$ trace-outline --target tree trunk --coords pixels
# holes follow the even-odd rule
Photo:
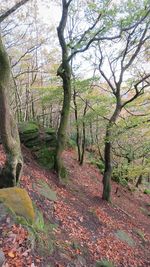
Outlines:
[[[105,169],[103,179],[103,192],[102,199],[107,200],[105,201],[110,201],[111,185],[110,183],[112,171],[111,148],[111,139],[110,141],[111,135],[111,123],[108,124],[106,131],[105,144],[104,155]]]
[[[76,92],[74,87],[73,99],[74,105],[74,111],[76,126],[76,142],[78,153],[78,162],[82,161],[81,160],[81,156],[80,141],[80,134],[78,122],[78,111],[76,99]]]
[[[140,174],[136,183],[136,187],[138,188],[138,186],[142,184],[142,178],[143,180],[142,174]]]
[[[0,38],[0,114],[2,114],[0,121],[0,131],[2,142],[6,155],[6,161],[5,165],[1,171],[0,176],[0,187],[11,187],[16,185],[19,180],[21,173],[23,165],[22,152],[21,154],[20,141],[18,131],[18,129],[11,110],[10,108],[9,101],[9,86],[10,70],[10,66],[8,57],[4,47],[2,43],[1,36]]]
[[[83,135],[82,140],[82,146],[81,159],[79,164],[82,165],[83,165],[84,160],[85,150],[86,136],[86,131],[85,126],[86,128],[85,121],[85,117],[87,110],[88,105],[88,101],[86,99],[86,102],[83,114],[83,121],[82,126],[83,130],[82,131]]]
[[[62,50],[62,62],[57,71],[57,75],[61,77],[63,82],[63,90],[64,94],[63,99],[63,107],[62,107],[60,123],[57,135],[56,155],[55,156],[55,169],[57,172],[60,182],[62,182],[62,179],[66,178],[66,171],[63,164],[62,157],[62,153],[64,149],[66,141],[66,136],[67,126],[69,118],[70,105],[71,101],[71,70],[68,58],[68,48],[67,44],[65,40],[65,29],[67,21],[68,13],[68,9],[70,2],[71,1],[67,2],[66,0],[62,0],[62,14],[60,22],[58,27],[57,30],[59,42]]]
[[[104,156],[105,169],[103,179],[103,190],[102,199],[107,200],[105,201],[110,201],[111,195],[111,184],[112,166],[111,150],[112,144],[112,140],[111,142],[112,134],[112,127],[116,121],[121,111],[121,108],[117,106],[111,118],[110,119],[106,129],[105,143]]]
[[[62,159],[62,153],[65,147],[66,139],[66,133],[69,116],[70,107],[71,97],[71,73],[69,64],[66,61],[62,70],[61,67],[58,70],[58,76],[59,74],[62,78],[63,80],[63,88],[64,94],[62,111],[61,112],[61,116],[60,123],[57,135],[56,155],[55,158],[55,170],[56,170],[60,181],[62,181],[62,179],[66,177],[66,174]]]

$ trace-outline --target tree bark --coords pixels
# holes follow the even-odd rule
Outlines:
[[[73,99],[74,105],[74,111],[76,126],[76,142],[78,153],[78,162],[82,161],[81,160],[81,156],[80,141],[80,134],[78,122],[78,111],[76,99],[76,92],[74,87]]]
[[[112,127],[116,121],[121,111],[120,105],[120,103],[118,107],[116,104],[116,108],[107,126],[106,131],[105,141],[104,158],[105,168],[104,172],[103,181],[103,190],[102,199],[108,201],[110,201],[111,191],[111,184],[112,166],[112,159],[111,155],[112,151],[112,139],[111,141],[112,135]]]
[[[1,116],[0,123],[0,131],[2,142],[6,155],[6,160],[5,165],[1,171],[0,176],[0,187],[11,187],[16,185],[20,178],[21,173],[23,165],[22,153],[21,152],[20,142],[17,125],[15,121],[14,117],[10,108],[9,99],[9,92],[10,70],[10,66],[8,57],[2,42],[1,37],[0,38],[0,112]]]
[[[62,111],[61,112],[61,116],[60,123],[57,135],[56,155],[55,158],[55,170],[57,171],[58,177],[60,181],[66,177],[66,174],[62,158],[62,153],[64,149],[66,141],[66,133],[69,116],[70,107],[71,97],[71,73],[69,64],[66,62],[64,62],[63,67],[63,71],[59,69],[58,71],[58,75],[59,75],[62,77],[63,81],[63,88],[64,94]]]
[[[83,165],[84,160],[85,150],[86,136],[86,131],[85,127],[86,129],[85,121],[84,121],[87,110],[88,105],[88,101],[86,100],[85,106],[83,114],[83,118],[82,129],[83,136],[82,137],[82,146],[81,159],[79,163],[81,165]]]
[[[59,180],[61,183],[63,179],[66,178],[66,171],[64,167],[62,157],[62,153],[64,149],[66,141],[66,136],[67,126],[69,118],[70,105],[71,101],[71,70],[68,58],[68,48],[65,40],[64,33],[67,21],[69,3],[72,1],[67,2],[66,0],[62,0],[62,15],[59,26],[58,26],[57,30],[59,42],[62,50],[62,62],[57,71],[57,75],[61,77],[63,82],[63,93],[64,91],[63,99],[63,104],[61,114],[60,124],[58,129],[57,138],[56,152],[55,159],[55,169],[58,175]]]

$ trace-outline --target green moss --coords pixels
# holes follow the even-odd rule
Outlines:
[[[51,128],[45,128],[45,130],[46,134],[51,135],[55,135],[56,134],[55,129]]]
[[[53,251],[54,237],[53,231],[55,227],[56,229],[56,225],[52,224],[49,222],[45,222],[43,215],[43,214],[34,204],[35,212],[35,220],[33,224],[29,223],[25,220],[23,220],[23,217],[21,218],[18,217],[18,223],[23,225],[28,231],[29,235],[29,240],[31,244],[32,249],[36,249],[38,251],[39,255],[44,256],[50,255]]]
[[[60,175],[59,180],[60,178],[60,182],[63,186],[63,183],[65,185],[69,183],[68,174],[67,170],[63,165],[61,168]]]
[[[25,123],[20,123],[19,126],[19,131],[21,134],[25,134],[34,133],[39,131],[39,125],[38,127],[37,123],[33,122],[23,122]]]
[[[14,187],[12,188],[0,189],[0,201],[4,203],[9,209],[17,215],[22,216],[27,220],[33,223],[35,218],[35,215],[33,207],[32,202],[26,190],[20,188]]]
[[[54,165],[55,152],[56,151],[48,148],[49,147],[43,146],[42,146],[36,154],[37,160],[39,163],[41,165],[47,169],[53,169]]]
[[[111,262],[106,260],[101,260],[103,261],[97,261],[95,267],[115,267]]]
[[[74,250],[80,249],[81,251],[81,248],[80,244],[76,241],[72,241],[71,246]]]
[[[135,245],[135,242],[134,241],[125,231],[121,230],[117,230],[117,232],[115,234],[117,238],[126,243],[132,247],[136,246]]]
[[[134,229],[135,233],[145,242],[146,241],[144,232],[138,229]]]
[[[144,194],[148,194],[149,196],[150,192],[150,189],[145,189],[144,192]]]
[[[56,201],[57,199],[57,197],[56,192],[51,189],[47,183],[41,180],[40,181],[39,179],[38,184],[34,184],[34,188],[39,192],[39,194],[52,201]]]

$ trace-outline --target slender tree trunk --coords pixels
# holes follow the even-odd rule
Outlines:
[[[2,114],[0,121],[0,132],[3,146],[6,153],[6,162],[4,167],[1,171],[0,176],[0,187],[11,187],[15,185],[19,180],[21,173],[23,165],[22,152],[21,154],[20,141],[18,131],[18,129],[11,110],[10,108],[9,99],[9,86],[10,70],[10,66],[8,57],[2,42],[1,37],[0,40],[0,114]]]
[[[63,88],[64,94],[62,111],[61,112],[61,116],[60,123],[57,135],[57,144],[56,148],[55,165],[55,171],[56,169],[60,182],[64,177],[65,179],[66,174],[62,159],[62,153],[65,147],[66,139],[66,132],[68,123],[70,107],[71,97],[71,76],[70,67],[68,63],[66,61],[66,64],[64,64],[63,73],[61,71],[60,73],[61,69],[58,70],[58,76],[59,74],[62,78],[63,80]]]
[[[142,184],[142,180],[143,178],[142,174],[140,174],[136,183],[136,187],[138,188],[138,186]]]
[[[61,115],[60,123],[57,135],[56,155],[55,156],[55,169],[57,172],[59,180],[62,182],[63,178],[67,177],[66,176],[66,171],[64,167],[62,157],[62,153],[65,147],[66,139],[66,134],[69,117],[70,106],[71,100],[71,70],[70,65],[68,59],[68,48],[67,44],[65,40],[65,29],[67,21],[68,13],[68,9],[70,2],[71,1],[67,2],[66,0],[62,0],[62,14],[60,22],[58,27],[57,30],[59,42],[62,50],[62,62],[57,71],[57,75],[58,75],[62,78],[63,84],[63,90],[64,94],[63,99],[63,104],[62,108]]]
[[[78,112],[76,100],[76,92],[74,88],[73,98],[74,106],[74,113],[76,125],[76,142],[78,153],[78,162],[82,161],[81,160],[81,156],[80,141],[80,135],[78,121]]]
[[[95,144],[94,143],[93,130],[92,121],[90,121],[90,133],[91,141],[91,145]]]
[[[112,127],[116,121],[121,111],[121,108],[116,106],[116,108],[107,126],[106,131],[105,142],[104,157],[105,169],[103,179],[103,190],[102,199],[107,200],[105,201],[110,201],[111,191],[111,184],[112,166],[112,160],[111,156],[112,150],[112,139],[111,141],[112,135]]]
[[[82,131],[83,135],[82,140],[82,151],[81,156],[80,165],[83,165],[85,152],[85,148],[86,136],[85,121],[84,121],[87,110],[88,105],[88,101],[86,99],[86,102],[83,115],[83,122],[82,126],[83,130]]]

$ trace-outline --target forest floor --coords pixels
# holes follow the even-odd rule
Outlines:
[[[30,243],[27,238],[29,233],[20,225],[10,224],[9,218],[0,225],[0,245],[4,252],[6,257],[6,262],[4,267],[83,267],[94,267],[97,260],[105,259],[109,260],[117,267],[146,267],[150,266],[150,217],[148,216],[150,212],[150,197],[139,191],[132,192],[112,181],[112,203],[107,203],[101,199],[102,191],[102,177],[96,167],[87,162],[83,166],[79,166],[76,160],[76,153],[72,150],[64,152],[64,159],[68,172],[69,180],[68,185],[64,187],[57,184],[57,178],[55,173],[51,171],[45,170],[40,166],[36,162],[28,149],[23,148],[24,158],[25,163],[23,175],[21,181],[21,186],[27,190],[31,198],[38,208],[42,211],[45,221],[55,226],[51,237],[53,240],[53,249],[44,248],[32,249]],[[40,180],[47,183],[57,194],[57,201],[51,201],[40,195],[34,185]],[[5,162],[5,156],[0,145],[0,166]],[[117,194],[115,193],[118,186]]]

